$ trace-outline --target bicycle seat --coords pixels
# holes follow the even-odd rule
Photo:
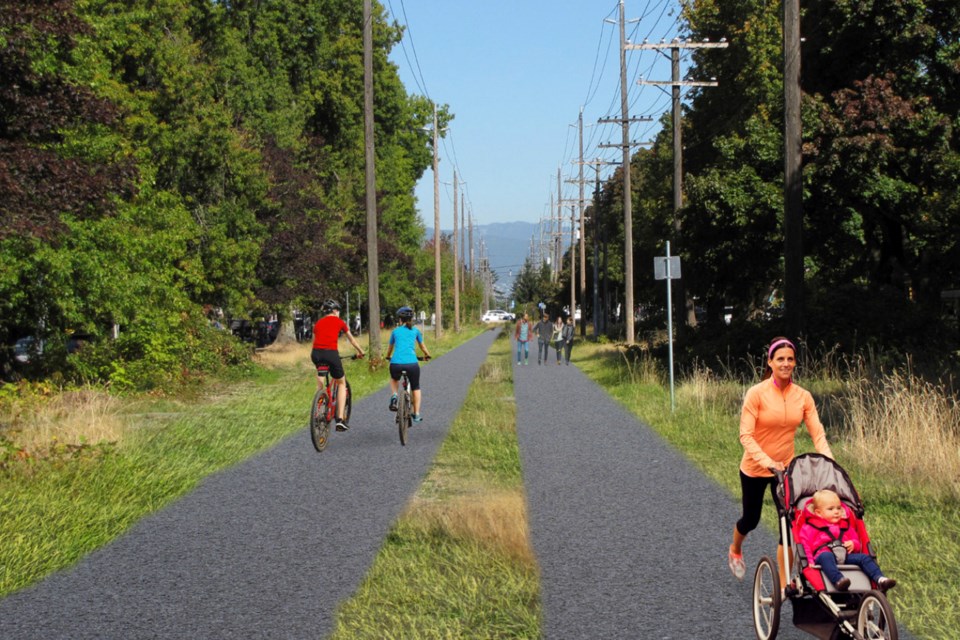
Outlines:
[[[321,366],[317,366],[317,372],[320,373],[328,373],[329,371],[329,366],[327,365],[319,365]]]

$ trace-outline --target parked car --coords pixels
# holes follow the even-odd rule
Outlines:
[[[481,320],[486,323],[501,322],[506,322],[512,320],[513,316],[510,313],[503,310],[489,310],[482,316]]]
[[[43,340],[39,341],[32,336],[25,336],[17,340],[14,346],[14,356],[16,361],[25,364],[30,362],[34,357],[43,355],[44,347]]]

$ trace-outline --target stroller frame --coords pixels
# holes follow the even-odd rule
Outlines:
[[[777,480],[774,500],[778,513],[780,541],[786,586],[781,592],[778,563],[766,555],[760,559],[754,574],[753,597],[753,616],[757,640],[774,640],[779,629],[781,605],[786,597],[792,602],[794,626],[823,640],[837,640],[847,637],[857,640],[898,640],[898,632],[892,609],[884,593],[875,588],[865,573],[856,565],[839,564],[840,571],[852,581],[848,591],[839,591],[822,573],[817,565],[808,565],[806,553],[800,543],[794,543],[793,524],[815,489],[830,489],[835,491],[856,517],[865,552],[874,555],[862,521],[864,510],[863,504],[846,471],[830,458],[816,453],[798,455],[785,471],[773,470]]]

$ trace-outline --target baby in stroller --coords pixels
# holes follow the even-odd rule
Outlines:
[[[831,458],[817,453],[807,453],[794,458],[784,471],[774,470],[777,481],[774,501],[779,515],[780,544],[785,550],[782,567],[768,556],[760,557],[754,577],[753,612],[757,640],[774,640],[779,630],[781,605],[785,598],[791,600],[794,626],[823,640],[849,637],[858,640],[898,640],[898,628],[885,592],[896,584],[893,580],[885,577],[879,569],[869,536],[862,519],[865,512],[864,504],[845,470]]]
[[[806,555],[809,565],[817,564],[838,591],[848,591],[852,582],[839,571],[838,564],[856,565],[862,569],[881,591],[885,592],[896,585],[896,580],[884,576],[874,558],[867,553],[862,553],[865,549],[857,530],[862,526],[851,509],[843,504],[838,494],[830,489],[822,489],[815,492],[797,518],[798,532],[796,538]]]

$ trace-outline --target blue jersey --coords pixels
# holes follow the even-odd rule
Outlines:
[[[416,343],[423,343],[422,334],[418,328],[401,325],[392,331],[389,344],[394,346],[393,352],[390,362],[392,364],[417,364],[416,347]]]

